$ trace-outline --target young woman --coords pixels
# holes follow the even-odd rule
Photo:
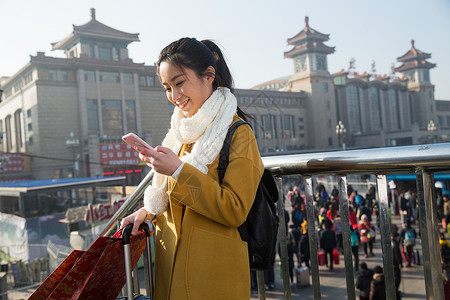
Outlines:
[[[157,146],[153,152],[139,147],[140,158],[156,171],[152,185],[147,188],[144,197],[144,207],[122,220],[121,227],[134,222],[133,234],[144,220],[153,220],[156,229],[155,274],[156,283],[154,299],[216,299],[219,294],[222,299],[250,299],[250,276],[247,244],[241,240],[237,227],[244,222],[252,205],[264,168],[253,132],[249,126],[239,126],[233,136],[230,149],[229,162],[222,184],[218,183],[218,156],[229,126],[245,116],[237,106],[236,98],[232,93],[232,78],[220,49],[211,40],[199,41],[193,38],[183,38],[170,44],[161,51],[157,64],[157,71],[169,101],[175,105],[170,129],[161,146]]]

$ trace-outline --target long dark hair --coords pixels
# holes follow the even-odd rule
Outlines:
[[[159,65],[163,62],[171,63],[181,69],[185,68],[193,70],[198,77],[209,76],[214,76],[214,80],[212,84],[214,91],[219,87],[224,87],[229,88],[232,93],[234,92],[234,85],[231,73],[227,65],[221,50],[215,43],[210,40],[205,40],[199,41],[194,38],[189,38],[185,37],[173,42],[161,50],[157,63],[157,71],[159,75]],[[247,121],[247,118],[252,118],[248,114],[244,113],[238,106],[237,111],[238,116]],[[211,74],[207,69],[211,65],[215,70],[215,74]]]

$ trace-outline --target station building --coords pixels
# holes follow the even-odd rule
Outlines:
[[[77,177],[126,176],[128,185],[137,184],[149,169],[139,161],[135,151],[128,148],[121,140],[121,136],[133,131],[154,146],[161,143],[168,129],[173,106],[168,101],[156,75],[156,66],[133,62],[128,53],[128,44],[139,41],[139,34],[124,32],[105,25],[96,19],[95,10],[91,8],[91,20],[83,25],[73,25],[73,31],[62,40],[52,43],[52,50],[65,52],[65,58],[49,56],[42,52],[30,56],[30,61],[13,75],[0,78],[0,87],[3,91],[0,104],[0,131],[4,133],[0,148],[3,156],[16,156],[4,165],[0,180],[39,179]],[[347,148],[382,147],[448,141],[450,132],[450,101],[436,100],[430,72],[437,65],[428,61],[432,56],[416,48],[414,42],[406,53],[397,58],[399,65],[390,76],[370,73],[358,74],[351,69],[330,73],[328,63],[336,47],[328,46],[329,36],[311,28],[306,16],[305,27],[287,42],[292,48],[283,54],[293,62],[293,74],[260,84],[251,89],[236,89],[236,95],[240,106],[255,119],[250,120],[262,154],[272,154],[338,150],[344,143]],[[346,129],[338,135],[335,128],[340,122]],[[433,130],[427,130],[431,120],[434,124]]]

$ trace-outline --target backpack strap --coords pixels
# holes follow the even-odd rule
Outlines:
[[[235,131],[239,126],[245,124],[249,124],[241,119],[230,126],[228,130],[227,134],[224,140],[223,146],[220,152],[219,156],[218,171],[219,183],[222,184],[226,169],[229,163],[229,154],[231,142],[232,137]]]

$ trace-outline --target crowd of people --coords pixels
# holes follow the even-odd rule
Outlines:
[[[373,250],[377,229],[380,225],[375,186],[370,184],[366,194],[362,195],[348,185],[350,235],[354,269],[356,276],[356,287],[360,293],[360,299],[386,299],[382,266],[377,266],[373,269],[369,269],[366,263],[360,260],[360,254],[365,258],[376,256]],[[339,208],[339,190],[335,186],[329,194],[324,185],[319,182],[315,188],[314,202],[315,218],[314,222],[317,229],[319,251],[325,252],[325,264],[329,271],[333,271],[333,254],[337,251],[343,254],[342,223]],[[393,224],[390,232],[393,255],[394,274],[397,299],[402,298],[399,290],[401,279],[401,270],[404,266],[410,268],[414,260],[418,260],[414,248],[418,235],[413,226],[417,219],[417,212],[416,208],[417,196],[414,192],[406,191],[398,196],[398,212],[402,217],[402,229]],[[292,207],[292,212],[286,216],[291,220],[287,237],[288,243],[288,254],[290,278],[292,282],[295,257],[297,262],[297,267],[305,266],[309,268],[310,264],[310,254],[307,224],[308,220],[305,205],[305,196],[301,184],[293,186],[289,191],[287,195]],[[450,242],[448,246],[449,266],[450,271]],[[408,200],[407,205],[403,199]],[[360,248],[364,250],[360,253]]]

